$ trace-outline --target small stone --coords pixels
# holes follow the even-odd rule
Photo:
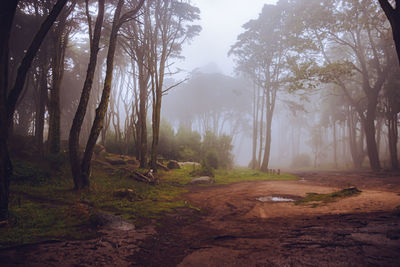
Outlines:
[[[207,176],[201,176],[203,177],[193,178],[190,183],[191,184],[209,184],[214,183],[214,181],[211,177]]]
[[[168,162],[167,167],[169,169],[180,169],[180,167],[179,163],[175,160],[172,160]]]

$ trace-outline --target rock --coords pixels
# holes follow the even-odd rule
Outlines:
[[[201,176],[203,177],[193,178],[190,183],[191,184],[210,184],[214,183],[214,181],[211,177],[207,176]]]
[[[175,160],[172,160],[168,162],[167,167],[167,168],[172,169],[180,169],[180,167],[179,163]]]
[[[118,216],[116,216],[109,214],[101,212],[97,212],[90,217],[90,222],[91,220],[92,225],[106,227],[113,229],[125,231],[127,231],[135,229],[134,225]]]
[[[127,164],[123,159],[117,158],[106,158],[105,160],[112,165],[125,165]]]
[[[186,166],[188,165],[193,166],[197,166],[195,167],[200,166],[200,163],[196,162],[180,162],[178,163],[182,168],[182,166]]]

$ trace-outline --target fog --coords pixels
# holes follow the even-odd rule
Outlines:
[[[226,75],[234,75],[235,66],[232,57],[228,57],[228,52],[232,44],[235,42],[238,35],[243,32],[242,25],[251,19],[256,18],[261,11],[264,4],[275,4],[276,0],[252,0],[248,3],[238,0],[228,1],[230,0],[197,0],[191,2],[201,10],[201,18],[198,23],[202,28],[200,34],[193,40],[185,45],[182,51],[182,55],[185,59],[176,63],[177,67],[183,70],[178,76],[181,77],[197,68],[201,68],[212,63],[218,65],[218,71]]]
[[[49,7],[36,2],[20,1],[10,35],[9,88],[15,96],[10,103],[12,136],[32,136],[41,154],[69,151],[71,158],[84,161],[90,159],[95,145],[100,144],[111,153],[134,155],[142,167],[156,168],[159,160],[202,161],[212,153],[226,169],[238,165],[263,170],[297,168],[398,168],[398,155],[399,69],[390,25],[376,0],[363,2],[364,9],[350,1],[270,1],[254,0],[250,2],[221,0],[215,1],[128,1],[106,2],[103,10],[101,2],[71,2],[64,7],[45,38],[38,38],[31,50],[26,50]],[[30,56],[23,70],[18,69],[26,53]],[[85,159],[79,159],[78,150],[85,150]],[[13,84],[14,80],[25,82]]]

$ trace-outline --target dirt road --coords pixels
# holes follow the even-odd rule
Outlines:
[[[248,182],[216,187],[191,187],[189,193],[182,197],[201,210],[183,209],[167,215],[154,227],[149,227],[127,232],[112,229],[105,233],[102,239],[85,241],[61,242],[0,252],[0,260],[11,265],[29,263],[36,266],[87,265],[178,266],[299,266],[400,266],[400,217],[396,210],[400,203],[400,176],[392,174],[350,173],[324,172],[326,173],[297,173],[300,181],[282,181]],[[296,205],[292,202],[259,201],[265,197],[281,197],[295,199],[303,197],[309,192],[320,193],[328,193],[349,186],[356,186],[362,190],[361,194],[323,205]]]

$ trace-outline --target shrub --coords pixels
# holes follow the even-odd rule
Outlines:
[[[207,165],[203,160],[199,169],[196,169],[190,172],[190,174],[192,177],[199,176],[204,176],[215,177],[214,170],[214,169],[208,166]]]
[[[218,169],[219,167],[219,162],[217,153],[214,151],[209,151],[206,153],[205,160],[205,166],[206,166],[210,167],[214,169]]]

